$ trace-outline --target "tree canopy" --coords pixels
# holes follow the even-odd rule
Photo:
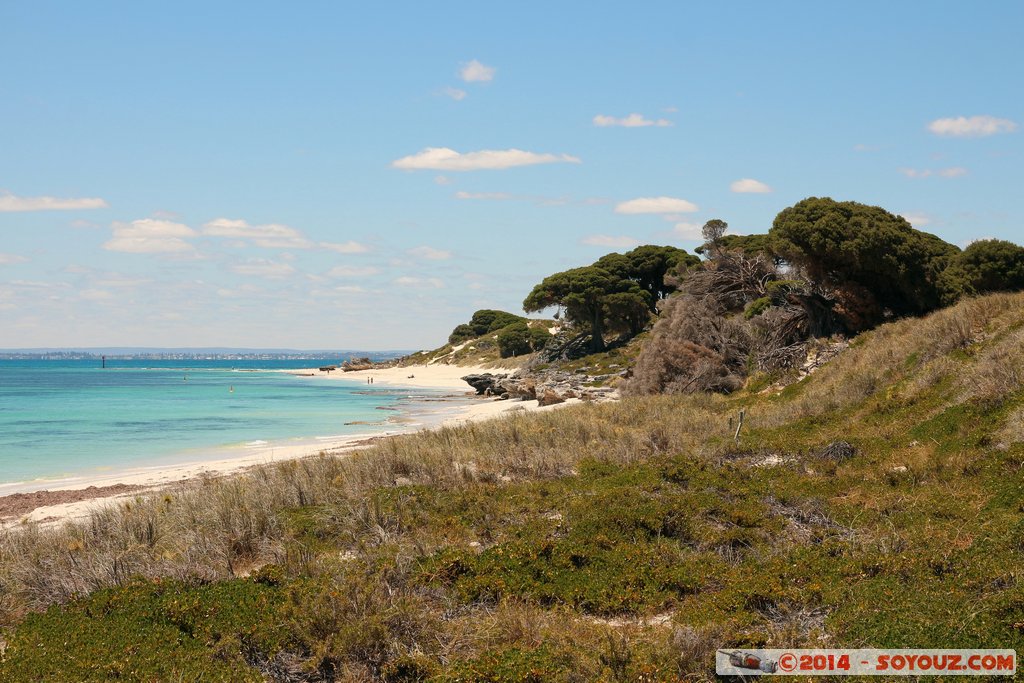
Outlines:
[[[977,241],[971,244],[953,259],[941,278],[944,302],[950,305],[963,295],[975,295],[999,291],[1014,291],[1024,289],[1024,247],[1002,240],[990,239]]]
[[[540,284],[536,285],[524,301],[523,305],[525,312],[536,312],[552,306],[559,306],[565,309],[565,317],[571,322],[583,325],[589,325],[592,337],[591,348],[596,351],[602,350],[604,346],[603,339],[606,295],[613,291],[621,280],[605,269],[590,266],[568,270],[546,277]]]
[[[769,234],[769,246],[772,251],[799,268],[813,281],[859,299],[865,309],[873,307],[878,311],[875,317],[880,319],[883,309],[896,314],[919,314],[935,309],[942,303],[938,277],[960,250],[934,235],[916,230],[906,220],[879,207],[812,197],[801,201],[779,213]]]
[[[681,267],[698,264],[700,260],[682,249],[670,246],[644,245],[625,253],[609,253],[597,260],[594,264],[557,273],[546,278],[536,286],[524,302],[524,309],[529,313],[553,306],[562,307],[568,321],[589,328],[591,336],[591,349],[597,352],[604,349],[604,334],[612,331],[636,335],[644,329],[657,309],[657,302],[675,291],[675,284],[666,281],[666,274]]]
[[[717,242],[717,248],[723,251],[741,251],[747,256],[753,256],[760,254],[770,257],[774,256],[769,246],[769,234],[734,235],[722,235]],[[695,252],[703,256],[710,256],[709,244],[705,244],[696,248]]]
[[[456,344],[469,339],[473,339],[501,329],[518,322],[527,322],[524,317],[508,312],[491,309],[482,309],[475,312],[468,323],[462,324],[456,327],[449,336],[449,343]]]
[[[633,281],[642,289],[649,293],[649,310],[654,313],[657,302],[665,298],[675,290],[674,286],[665,282],[665,275],[680,265],[689,266],[699,263],[699,259],[682,249],[670,246],[642,245],[624,254],[612,253],[602,257],[593,265],[603,268],[619,278]]]

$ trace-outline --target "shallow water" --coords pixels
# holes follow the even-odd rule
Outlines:
[[[430,410],[421,401],[438,398],[442,392],[368,386],[358,380],[334,381],[291,375],[280,370],[315,365],[316,361],[226,361],[108,360],[106,370],[95,360],[0,360],[0,483],[63,478],[187,460],[225,448],[357,434],[372,434],[396,430],[395,418],[420,419]]]

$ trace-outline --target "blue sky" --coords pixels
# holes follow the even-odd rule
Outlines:
[[[695,247],[700,224],[719,217],[740,233],[766,231],[778,211],[810,195],[879,205],[960,246],[988,236],[1023,242],[1024,68],[1024,2],[538,3],[234,3],[8,2],[0,3],[0,250],[0,348],[126,345],[385,349],[435,347],[478,307],[519,311],[524,296],[546,275],[643,242]]]

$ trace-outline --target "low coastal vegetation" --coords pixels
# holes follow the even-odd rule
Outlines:
[[[87,524],[15,530],[0,537],[0,608],[5,629],[0,680],[161,680],[612,681],[710,679],[716,648],[750,646],[1024,647],[1024,596],[1019,578],[1024,524],[1020,493],[1024,460],[1024,295],[999,294],[966,301],[923,318],[888,323],[860,336],[834,360],[803,380],[783,388],[751,386],[731,393],[645,396],[393,438],[346,458],[321,457],[261,468],[241,477],[213,479],[98,512]],[[742,409],[747,417],[737,440],[733,418]]]
[[[323,456],[254,469],[241,476],[205,479],[100,510],[84,523],[50,527],[30,525],[0,533],[0,681],[46,680],[405,681],[646,681],[711,680],[716,649],[747,647],[1024,647],[1024,503],[1024,292],[1024,248],[990,239],[961,250],[876,207],[813,197],[783,211],[767,235],[728,236],[723,221],[708,222],[700,259],[674,247],[642,247],[543,279],[523,302],[527,312],[559,307],[558,321],[536,321],[500,311],[480,310],[439,349],[407,357],[402,363],[503,363],[524,371],[613,376],[625,395],[619,402],[581,404],[550,412],[513,411],[501,419],[390,438],[344,457]]]

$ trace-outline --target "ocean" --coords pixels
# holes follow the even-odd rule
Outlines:
[[[107,358],[105,370],[99,360],[0,360],[0,489],[6,484],[72,478],[244,453],[245,448],[313,442],[330,437],[391,432],[428,421],[444,392],[368,385],[359,380],[344,381],[292,375],[281,371],[318,365],[312,360],[120,360]]]

